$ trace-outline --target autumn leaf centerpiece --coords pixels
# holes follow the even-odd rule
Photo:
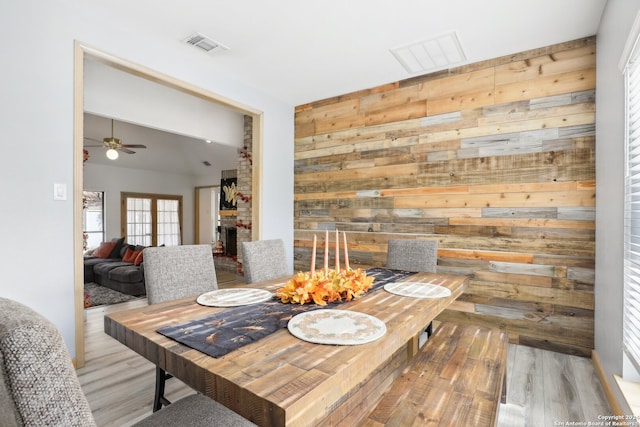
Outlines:
[[[314,234],[311,267],[309,272],[299,272],[288,281],[283,288],[276,290],[276,296],[284,303],[292,303],[297,304],[314,303],[322,306],[332,302],[350,301],[362,295],[372,288],[374,277],[368,277],[365,271],[359,268],[354,270],[349,267],[348,254],[346,239],[346,234],[344,234],[344,246],[345,268],[341,269],[339,263],[339,252],[338,233],[336,230],[336,269],[328,269],[328,231],[325,238],[325,256],[323,269],[315,270],[316,238]]]
[[[350,301],[367,292],[373,285],[373,277],[367,276],[365,271],[360,269],[338,270],[330,269],[326,270],[318,270],[312,275],[308,272],[299,272],[286,283],[284,287],[277,290],[276,295],[283,303],[294,303],[298,304],[313,303],[323,306],[330,302]]]

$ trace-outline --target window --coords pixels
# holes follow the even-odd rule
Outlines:
[[[126,241],[131,244],[150,246],[152,245],[152,199],[148,198],[140,198],[128,197],[126,201]]]
[[[171,246],[180,245],[182,240],[182,196],[122,193],[122,223],[127,243],[147,246]]]
[[[640,65],[639,50],[635,48],[625,69],[626,103],[625,187],[624,198],[624,302],[623,335],[624,350],[636,369],[640,372]]]
[[[85,251],[97,248],[105,239],[104,226],[104,192],[87,191],[83,191],[83,248]]]
[[[157,222],[156,220],[157,238],[158,244],[163,244],[167,246],[172,246],[179,245],[180,243],[179,206],[179,202],[176,200],[161,200],[157,200]]]

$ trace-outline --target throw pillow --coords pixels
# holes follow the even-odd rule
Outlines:
[[[141,249],[137,255],[134,261],[134,266],[139,266],[143,261],[143,252]]]
[[[111,242],[115,242],[115,245],[112,250],[108,257],[111,258],[121,258],[121,249],[123,248],[124,242],[125,237],[120,237],[122,238],[113,238]]]
[[[108,258],[113,249],[116,245],[116,242],[102,242],[98,248],[94,251],[92,255],[95,257],[104,258]]]
[[[132,249],[130,248],[131,247],[127,248],[122,260],[124,262],[134,263],[137,256],[139,255],[140,251],[136,251]]]

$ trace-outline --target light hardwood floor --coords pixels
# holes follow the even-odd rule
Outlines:
[[[566,355],[510,344],[507,371],[507,393],[506,404],[501,404],[498,426],[503,427],[529,426],[538,427],[561,425],[569,422],[598,421],[598,415],[611,415],[610,410],[590,359]],[[116,305],[92,308],[85,311],[86,366],[77,370],[83,389],[99,426],[128,426],[151,413],[155,376],[154,365],[103,332],[103,318],[105,313],[146,305],[146,299],[140,299]],[[172,401],[193,393],[194,391],[176,379],[167,381],[167,395]]]
[[[507,368],[507,389],[506,404],[501,404],[498,425],[502,427],[530,426],[537,427],[568,425],[572,422],[595,422],[602,421],[598,416],[612,414],[590,359],[576,356],[571,356],[524,346],[510,344]]]

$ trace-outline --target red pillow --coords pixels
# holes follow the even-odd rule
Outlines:
[[[134,263],[136,258],[141,251],[135,251],[131,248],[127,248],[123,257],[122,261],[125,262]]]
[[[137,253],[137,255],[134,261],[134,266],[139,266],[143,261],[143,252],[141,249],[140,251],[136,251]]]
[[[92,255],[95,257],[104,258],[108,258],[111,252],[115,246],[117,242],[102,242],[99,247],[94,251]]]

